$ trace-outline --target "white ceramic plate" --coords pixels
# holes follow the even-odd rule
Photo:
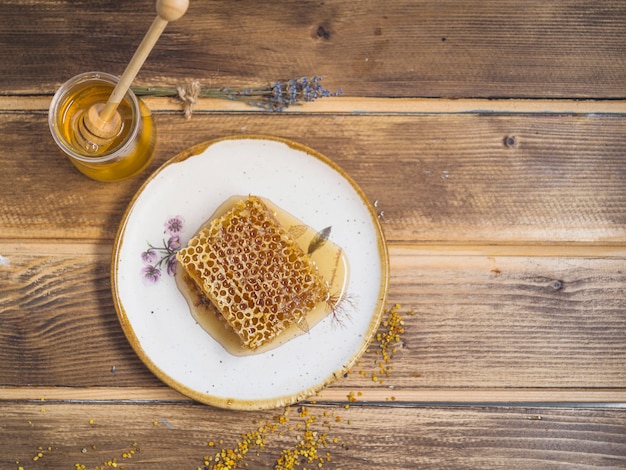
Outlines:
[[[375,211],[355,183],[329,159],[302,145],[271,137],[230,137],[195,146],[170,160],[151,176],[134,198],[124,216],[115,241],[112,265],[112,286],[115,305],[123,330],[140,359],[166,384],[197,401],[225,408],[256,409],[279,407],[299,401],[315,393],[346,372],[364,352],[379,325],[386,298],[389,272],[387,249]],[[265,197],[316,230],[332,225],[331,240],[344,249],[350,270],[347,294],[352,299],[347,319],[341,327],[329,316],[305,333],[273,350],[250,356],[232,356],[195,321],[167,266],[168,257],[180,244],[184,245],[221,204],[231,196],[249,194]]]

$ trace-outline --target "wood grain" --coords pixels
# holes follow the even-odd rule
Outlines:
[[[568,406],[578,408],[600,407],[610,409],[622,409],[626,400],[626,390],[619,388],[502,388],[477,387],[445,388],[408,387],[404,388],[394,385],[394,377],[388,378],[384,384],[371,382],[365,385],[358,385],[349,377],[340,379],[333,385],[304,400],[299,404],[333,406],[343,406],[355,403],[374,406],[497,406],[550,406],[559,407]],[[96,386],[84,387],[38,386],[18,387],[0,387],[0,401],[32,401],[95,402],[131,402],[137,404],[158,402],[172,404],[193,402],[193,400],[166,386]]]
[[[623,314],[626,308],[624,257],[603,258],[532,256],[500,256],[433,253],[392,247],[389,302],[402,304],[406,331],[393,361],[394,371],[388,384],[401,388],[458,388],[462,387],[537,388],[624,388],[626,384],[626,325]],[[111,298],[109,280],[110,252],[103,248],[92,254],[80,245],[66,245],[51,249],[44,245],[2,245],[6,263],[0,270],[2,292],[0,308],[3,313],[0,335],[0,384],[17,386],[52,386],[58,384],[75,387],[106,386],[155,386],[160,384],[134,355],[118,322]],[[375,344],[341,386],[364,387],[373,386],[372,373],[378,373]]]
[[[626,8],[621,0],[582,3],[577,0],[550,2],[534,0],[521,3],[513,0],[473,2],[432,0],[417,2],[406,0],[385,3],[369,0],[357,4],[345,0],[312,4],[291,0],[275,4],[268,2],[192,2],[186,16],[169,26],[137,78],[140,84],[162,85],[197,79],[219,86],[245,86],[305,75],[321,74],[331,89],[342,88],[348,96],[411,97],[625,98],[626,77],[623,65],[626,55]],[[0,75],[11,94],[51,94],[63,81],[83,71],[98,70],[120,75],[153,18],[153,2],[118,1],[113,8],[109,2],[58,2],[50,0],[30,0],[19,2],[3,2],[0,6]]]
[[[417,468],[516,468],[525,469],[546,468],[618,468],[626,464],[626,450],[623,439],[626,429],[626,413],[600,409],[562,409],[493,407],[441,408],[389,406],[384,408],[354,405],[349,408],[309,406],[309,415],[319,418],[312,429],[329,437],[329,446],[320,449],[320,454],[330,453],[329,468],[353,469],[370,468],[412,469]],[[202,467],[205,456],[212,457],[219,449],[235,447],[241,433],[256,430],[261,422],[271,421],[283,411],[248,413],[218,410],[193,404],[90,404],[38,401],[30,403],[0,403],[0,428],[5,436],[22,435],[26,427],[30,435],[28,440],[0,439],[0,467],[17,468],[16,461],[24,464],[25,468],[72,468],[76,462],[93,468],[115,458],[127,468],[144,468],[165,469]],[[284,426],[281,436],[276,433],[266,435],[266,447],[260,452],[253,448],[245,460],[251,468],[272,468],[281,449],[294,448],[299,433]],[[291,426],[303,425],[294,406],[287,414]],[[121,457],[132,449],[139,449],[130,460]],[[31,459],[40,452],[43,456],[36,463]],[[207,446],[209,441],[215,442],[215,447]],[[332,427],[325,426],[323,421],[329,421]]]
[[[178,115],[156,114],[158,132],[169,137],[158,142],[156,158],[146,173],[137,178],[113,185],[95,183],[82,176],[60,155],[48,133],[45,117],[30,113],[0,114],[0,133],[6,137],[0,152],[0,163],[12,180],[3,180],[0,202],[5,209],[0,215],[0,233],[2,238],[81,239],[112,240],[125,209],[142,182],[163,162],[192,145],[224,135],[271,134],[293,139],[320,151],[344,169],[384,213],[385,233],[390,241],[465,243],[558,243],[625,244],[626,164],[626,120],[623,115],[593,116],[530,115],[391,115],[382,119],[367,115],[265,115],[236,114],[198,115],[187,121]]]
[[[158,381],[133,352],[117,319],[110,292],[111,246],[125,210],[142,183],[166,160],[197,143],[227,135],[269,134],[292,139],[321,151],[353,177],[376,207],[390,248],[391,278],[389,305],[400,303],[405,324],[388,376],[380,374],[376,340],[352,371],[305,403],[316,432],[328,435],[331,460],[323,468],[577,469],[626,468],[626,262],[626,4],[623,0],[495,1],[430,0],[301,2],[283,1],[192,2],[187,16],[167,28],[136,80],[137,85],[175,86],[197,79],[206,87],[261,85],[293,77],[322,75],[329,90],[343,89],[343,95],[272,114],[227,101],[201,100],[190,121],[181,117],[180,104],[163,97],[146,99],[155,115],[159,136],[155,159],[142,176],[117,184],[99,184],[80,175],[57,151],[47,129],[47,108],[58,86],[73,75],[93,69],[120,75],[154,17],[154,1],[98,1],[8,0],[0,3],[0,306],[0,465],[1,469],[99,468],[117,458],[120,469],[202,469],[205,459],[286,411],[232,412],[198,404]],[[293,449],[302,436],[301,404],[288,408],[289,426],[269,436],[266,449],[248,453],[247,468],[273,468],[281,449]]]
[[[398,114],[449,114],[453,113],[472,114],[524,114],[597,115],[626,114],[626,100],[616,99],[603,100],[595,99],[479,99],[475,98],[463,99],[406,98],[397,99],[364,97],[350,97],[341,95],[319,99],[284,108],[280,113],[297,114],[309,114],[313,113],[389,115]],[[209,98],[199,97],[193,105],[193,114],[230,112],[262,114],[268,112],[264,109],[226,98]],[[32,111],[47,112],[51,102],[51,96],[0,96],[0,109],[9,112],[19,112]],[[158,112],[177,112],[182,114],[184,109],[182,101],[172,97],[141,96],[141,98],[151,110]]]

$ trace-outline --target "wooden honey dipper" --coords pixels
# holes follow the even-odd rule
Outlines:
[[[156,5],[157,15],[125,70],[106,103],[98,103],[91,106],[79,121],[76,135],[76,139],[83,149],[97,149],[95,153],[102,153],[110,144],[115,136],[120,132],[122,125],[122,119],[117,109],[140,69],[168,23],[176,20],[183,16],[187,10],[190,0],[157,0]]]

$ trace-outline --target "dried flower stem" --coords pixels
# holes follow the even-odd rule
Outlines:
[[[269,111],[282,111],[290,106],[300,105],[304,102],[311,102],[323,97],[337,96],[343,93],[341,89],[332,93],[321,85],[322,77],[314,76],[310,79],[306,77],[284,81],[278,81],[270,85],[247,88],[203,88],[198,81],[194,81],[184,86],[172,87],[141,87],[135,86],[131,88],[137,96],[172,97],[176,98],[183,102],[185,107],[185,114],[188,119],[191,115],[193,106],[199,98],[206,98],[225,99],[237,101]]]

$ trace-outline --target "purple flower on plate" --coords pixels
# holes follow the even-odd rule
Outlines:
[[[182,216],[174,216],[176,217],[169,218],[164,225],[165,225],[166,231],[171,234],[175,234],[180,233],[183,227],[184,223]]]
[[[148,283],[155,284],[160,280],[161,274],[161,270],[155,266],[151,265],[143,267],[142,271],[144,280]]]
[[[152,285],[156,284],[160,281],[163,268],[169,276],[175,276],[177,266],[176,254],[180,249],[182,245],[179,233],[183,230],[184,220],[182,216],[178,215],[173,217],[168,218],[164,225],[165,229],[163,234],[170,235],[168,239],[163,238],[162,242],[162,246],[154,246],[148,242],[148,248],[140,254],[141,258],[145,265],[141,272],[144,282],[148,285]]]
[[[167,271],[168,275],[173,276],[175,276],[176,272],[177,261],[175,257],[173,257],[168,261],[167,266]]]
[[[180,237],[178,236],[173,236],[168,239],[167,243],[167,247],[171,250],[179,250],[181,246]]]
[[[149,249],[141,253],[141,257],[145,264],[152,264],[156,262],[157,258],[157,254],[155,250],[156,249],[150,248]]]

